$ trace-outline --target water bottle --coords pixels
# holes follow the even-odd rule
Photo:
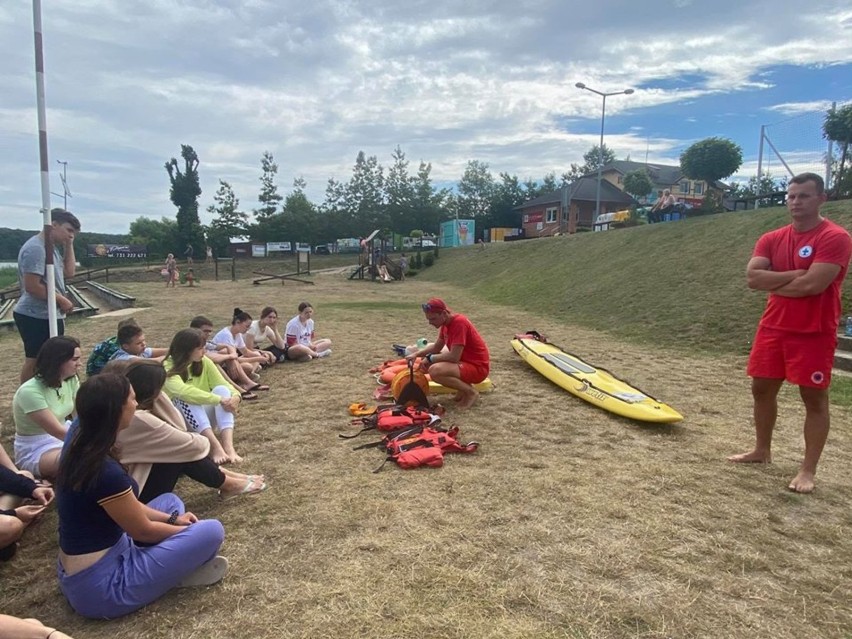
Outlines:
[[[845,330],[844,332],[846,336],[852,337],[852,316],[848,316],[846,317],[845,326]]]
[[[427,345],[428,341],[425,337],[420,337],[416,342],[418,349],[422,349]],[[850,321],[852,321],[852,316],[847,321],[847,331],[851,330],[850,329]]]

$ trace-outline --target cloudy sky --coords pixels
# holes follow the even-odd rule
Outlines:
[[[707,136],[727,136],[742,146],[746,160],[741,175],[755,174],[761,124],[794,169],[809,167],[826,149],[820,137],[821,114],[831,103],[852,101],[852,7],[847,0],[718,0],[711,4],[690,0],[602,0],[580,3],[557,0],[392,0],[50,0],[43,3],[48,133],[52,191],[62,194],[60,161],[67,162],[70,210],[77,212],[87,230],[126,232],[132,219],[174,215],[164,161],[180,154],[180,143],[192,144],[201,159],[202,210],[211,204],[220,177],[232,183],[244,210],[255,208],[261,154],[268,149],[279,164],[279,190],[286,194],[297,175],[305,178],[309,197],[319,204],[329,177],[347,180],[359,149],[388,166],[398,144],[416,169],[420,159],[432,163],[435,182],[447,186],[459,179],[469,159],[487,162],[495,176],[502,171],[539,180],[548,171],[563,172],[599,139],[602,98],[574,87],[578,81],[605,92],[634,88],[635,94],[607,99],[606,142],[620,158],[673,164],[688,145]],[[5,0],[0,5],[0,141],[0,226],[37,228],[41,222],[31,1]],[[769,170],[780,176],[784,169],[773,156]]]

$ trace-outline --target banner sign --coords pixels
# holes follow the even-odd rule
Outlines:
[[[109,244],[89,244],[87,247],[87,257],[124,258],[148,258],[148,252],[147,245]]]
[[[539,211],[539,212],[524,214],[524,223],[538,223],[543,222],[544,218],[544,213]]]
[[[266,246],[263,244],[252,244],[252,257],[266,257]]]
[[[292,251],[290,242],[267,242],[266,247],[267,252],[288,252]]]

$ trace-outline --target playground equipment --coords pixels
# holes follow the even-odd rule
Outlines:
[[[312,285],[315,283],[305,279],[301,279],[301,275],[310,275],[310,247],[297,249],[297,270],[293,273],[277,274],[267,273],[266,271],[258,270],[253,271],[253,274],[263,276],[254,280],[252,284],[257,285],[263,282],[273,280],[280,280],[282,285],[287,281],[292,281]]]

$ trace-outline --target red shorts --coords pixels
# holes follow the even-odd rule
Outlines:
[[[758,327],[749,359],[747,373],[751,377],[778,379],[784,379],[795,385],[817,388],[828,388],[830,384],[837,338],[834,334],[803,334],[762,327]]]
[[[489,366],[479,366],[466,362],[459,362],[458,366],[459,366],[461,380],[468,384],[473,385],[481,382],[488,376],[489,370]]]

